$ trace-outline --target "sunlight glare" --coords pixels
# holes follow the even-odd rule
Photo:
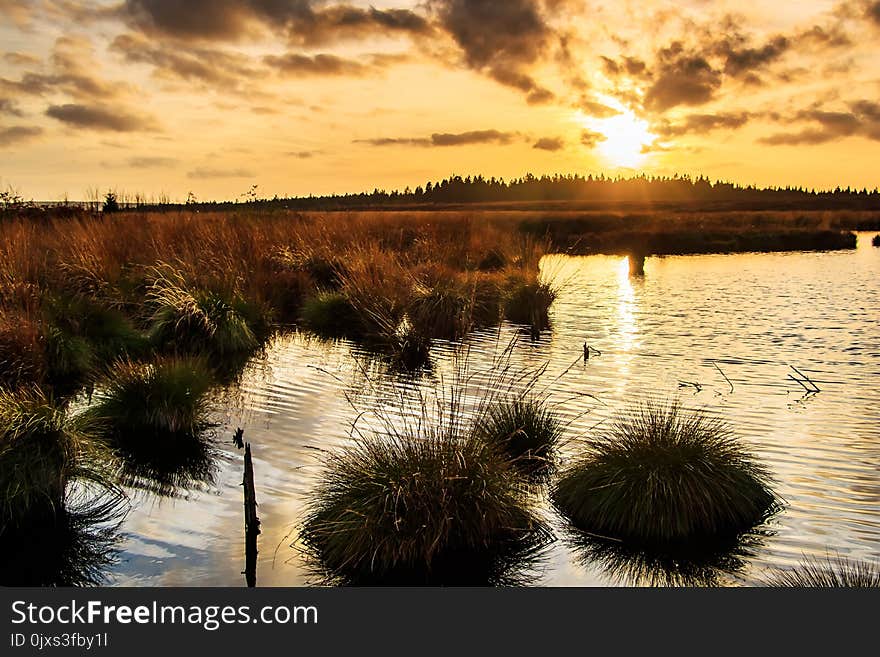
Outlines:
[[[647,156],[644,148],[653,144],[657,137],[649,131],[649,126],[648,122],[637,117],[633,111],[618,103],[608,102],[619,110],[620,114],[606,118],[599,118],[582,116],[581,123],[588,129],[602,134],[605,138],[596,145],[597,150],[606,161],[613,166],[633,168],[642,164]]]

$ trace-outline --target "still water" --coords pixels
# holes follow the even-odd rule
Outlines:
[[[640,400],[680,400],[686,408],[699,408],[723,417],[773,474],[785,510],[769,520],[743,556],[712,580],[720,584],[756,584],[773,568],[794,565],[806,555],[836,554],[880,563],[880,249],[870,247],[873,234],[861,233],[855,251],[651,257],[646,261],[644,278],[630,278],[625,258],[549,256],[542,261],[542,274],[562,287],[551,312],[553,327],[535,340],[511,326],[470,336],[467,367],[486,370],[512,340],[511,365],[532,370],[546,366],[542,380],[570,426],[563,458],[610,419],[629,413]],[[111,583],[122,585],[188,586],[243,585],[242,456],[230,440],[239,425],[253,448],[261,526],[258,585],[294,586],[316,582],[296,545],[297,523],[322,470],[323,454],[348,443],[351,425],[362,412],[382,406],[390,414],[420,391],[442,390],[454,367],[453,345],[436,345],[432,370],[416,378],[388,374],[350,342],[325,343],[294,332],[280,338],[250,364],[241,381],[218,399],[217,459],[214,482],[179,491],[175,498],[132,490],[133,507],[124,524],[121,559],[109,574]],[[541,501],[557,535],[536,566],[532,583],[551,586],[641,584],[653,581],[573,549],[561,520]],[[792,366],[812,381],[819,393],[789,377],[802,378]],[[599,351],[583,362],[584,343]]]

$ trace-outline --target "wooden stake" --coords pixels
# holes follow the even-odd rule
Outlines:
[[[246,567],[244,572],[246,577],[247,587],[256,587],[257,543],[257,537],[260,533],[260,521],[257,515],[257,505],[255,493],[254,474],[250,443],[245,444],[243,487],[244,491],[244,507],[246,550]]]

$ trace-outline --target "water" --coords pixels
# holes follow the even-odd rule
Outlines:
[[[687,408],[702,408],[725,418],[772,472],[787,506],[770,520],[733,571],[720,574],[716,584],[754,584],[775,567],[794,565],[806,555],[834,554],[880,562],[880,252],[869,245],[872,234],[862,233],[855,252],[712,255],[648,258],[643,279],[630,279],[624,258],[550,256],[542,262],[543,272],[564,286],[552,310],[553,329],[534,342],[511,326],[471,337],[470,368],[483,368],[515,337],[512,360],[515,367],[546,367],[545,383],[563,374],[551,387],[570,423],[568,453],[607,419],[629,412],[640,399],[680,400]],[[296,528],[309,495],[321,473],[321,455],[348,442],[350,425],[360,411],[384,404],[390,411],[415,388],[432,389],[452,375],[452,346],[438,345],[433,371],[417,379],[385,375],[382,367],[345,340],[329,345],[296,333],[281,338],[249,366],[240,385],[226,393],[219,404],[217,475],[214,484],[170,498],[134,491],[133,508],[123,527],[122,559],[109,575],[119,585],[243,585],[242,457],[231,444],[232,430],[241,425],[254,450],[256,485],[262,529],[257,577],[259,585],[296,586],[316,581],[296,547]],[[543,503],[559,539],[549,547],[533,582],[545,585],[639,584],[649,581],[580,554],[567,540],[562,521]],[[793,364],[821,390],[811,395],[794,379]],[[602,353],[578,363],[585,342]]]

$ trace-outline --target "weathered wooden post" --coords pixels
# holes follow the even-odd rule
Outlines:
[[[245,575],[248,587],[256,587],[257,546],[257,537],[260,533],[260,521],[257,515],[257,505],[255,493],[254,474],[250,443],[245,443],[243,487],[244,491],[244,503],[246,562]]]

